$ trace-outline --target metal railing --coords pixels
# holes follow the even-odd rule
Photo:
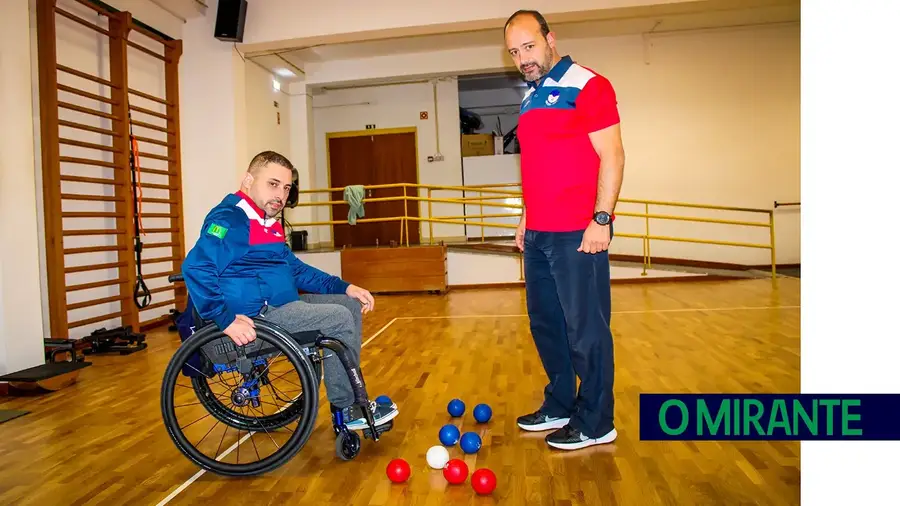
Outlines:
[[[651,241],[682,242],[770,250],[772,279],[776,278],[776,257],[774,211],[769,209],[701,204],[682,202],[620,198],[617,203],[643,205],[644,212],[615,211],[617,217],[644,218],[644,233],[628,233],[616,232],[616,238],[631,238],[641,240],[644,272],[652,267],[651,254]],[[428,223],[429,244],[434,244],[434,223],[480,227],[482,242],[498,239],[484,235],[485,228],[517,229],[517,224],[489,222],[483,220],[493,218],[518,218],[522,213],[485,213],[486,208],[522,209],[521,191],[508,189],[518,187],[518,183],[461,186],[406,183],[366,185],[364,190],[402,188],[403,196],[364,198],[363,203],[404,201],[404,216],[398,216],[358,219],[356,223],[367,223],[397,221],[401,228],[401,242],[409,246],[409,222]],[[718,224],[769,229],[769,241],[761,243],[680,237],[651,234],[651,220],[662,220]],[[651,213],[651,206],[760,214],[765,216],[765,221],[739,220],[657,213]],[[470,214],[465,211],[460,215],[435,216],[433,207],[434,203],[455,204],[466,206],[478,206],[479,214]],[[293,228],[347,224],[348,220],[323,220],[306,222],[289,222]],[[427,216],[410,216],[409,202],[427,202]],[[332,206],[338,204],[347,204],[342,200],[332,200],[299,202],[298,207]],[[340,193],[344,188],[300,190],[301,195]],[[460,198],[435,197],[436,192],[461,192]],[[420,190],[425,190],[426,196],[420,196]],[[511,203],[514,198],[520,203]]]

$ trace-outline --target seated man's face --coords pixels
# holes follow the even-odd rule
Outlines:
[[[264,210],[268,218],[275,217],[283,208],[292,184],[292,172],[287,168],[277,164],[269,163],[263,167],[254,175],[249,189],[247,193],[257,206]]]

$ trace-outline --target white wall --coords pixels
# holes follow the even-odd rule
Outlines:
[[[291,112],[290,96],[280,90],[276,90],[273,84],[273,75],[256,65],[248,62],[245,66],[245,91],[247,124],[246,131],[247,137],[246,154],[247,162],[260,151],[272,150],[280,153],[290,158],[291,142],[290,144]]]
[[[364,130],[367,124],[375,124],[377,129],[411,127],[417,128],[419,184],[459,186],[462,182],[460,152],[458,101],[457,85],[454,78],[437,82],[438,115],[436,127],[433,83],[419,83],[369,87],[344,90],[331,90],[313,97],[313,111],[315,135],[315,169],[313,178],[316,188],[327,188],[329,179],[326,149],[326,133]],[[464,237],[462,225],[434,224],[435,237]],[[434,212],[448,216],[462,213],[462,206],[455,204],[433,204]],[[331,243],[331,227],[319,225],[316,229],[317,238],[314,242]],[[316,207],[315,211],[316,221],[330,220],[328,207]],[[428,162],[428,158],[439,150],[444,157],[443,161]],[[428,224],[421,224],[420,235],[424,240],[428,237]],[[435,197],[453,197],[459,195],[452,192],[435,192]],[[427,216],[427,203],[420,203],[420,216]],[[420,120],[421,111],[428,112],[428,120]],[[421,195],[426,197],[426,191],[421,189]]]
[[[4,118],[0,123],[0,237],[4,238],[0,243],[0,376],[43,363],[43,348],[44,326],[41,316],[41,292],[40,288],[38,219],[35,181],[31,169],[34,164],[34,137],[32,128],[31,45],[29,29],[29,0],[8,0],[0,4],[0,107]]]
[[[559,50],[608,77],[617,89],[627,161],[621,198],[656,200],[772,209],[774,201],[799,201],[799,24],[747,28],[693,31],[652,35],[646,48],[641,35],[559,41]],[[449,71],[462,73],[496,71],[511,63],[502,53],[499,46],[405,55],[354,60],[310,64],[308,78],[312,82],[338,81]],[[426,96],[424,89],[412,86],[340,91],[340,100],[349,103],[379,98],[377,104],[328,110],[327,118],[340,118],[338,129],[357,129],[368,123],[415,124],[408,116]],[[657,220],[651,223],[651,235],[743,242],[768,243],[768,229]],[[770,259],[768,250],[657,241],[651,244],[651,254],[662,257],[676,257],[747,264],[766,264]],[[779,264],[800,262],[799,211],[785,207],[776,211],[776,239]],[[651,207],[651,213],[752,221],[768,221],[766,215]],[[445,159],[439,172],[422,166],[422,182],[428,182],[428,174],[449,178],[462,161],[444,148]],[[617,233],[644,233],[644,220],[622,216],[617,221]],[[623,238],[612,246],[615,253],[641,255],[641,241]],[[622,203],[617,210],[621,213],[645,211],[642,205]],[[324,128],[316,127],[317,143],[324,143]],[[450,89],[441,92],[439,100],[451,103]],[[498,174],[495,183],[510,182],[507,174]],[[442,137],[442,148],[456,141]],[[322,171],[323,163],[317,159],[316,171]],[[328,121],[324,112],[315,118]],[[375,92],[383,89],[401,92]]]

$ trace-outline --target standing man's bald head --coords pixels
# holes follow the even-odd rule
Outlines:
[[[547,74],[560,59],[556,46],[555,34],[551,32],[547,21],[539,12],[531,10],[519,10],[508,19],[504,27],[504,33],[508,52],[519,70],[527,81],[537,81]]]

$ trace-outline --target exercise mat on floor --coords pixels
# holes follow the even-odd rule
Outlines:
[[[27,411],[14,410],[0,410],[0,424],[22,416],[31,413]]]

